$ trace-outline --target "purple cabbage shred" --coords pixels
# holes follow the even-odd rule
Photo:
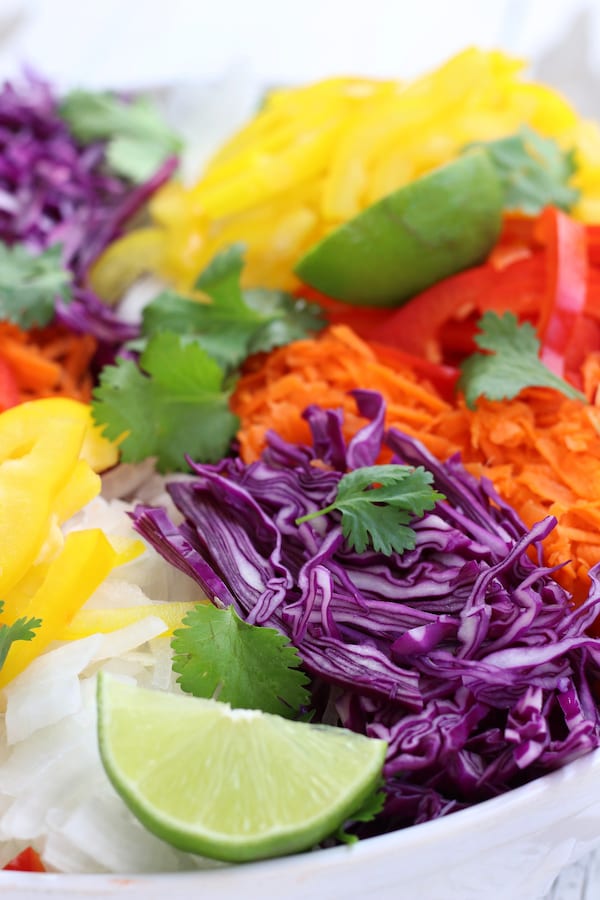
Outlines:
[[[134,187],[127,181],[110,173],[107,167],[104,146],[100,143],[84,146],[76,142],[58,113],[58,102],[47,83],[34,74],[30,73],[18,84],[5,83],[0,90],[0,240],[9,245],[22,243],[33,253],[57,244],[61,245],[63,264],[73,272],[75,288],[72,304],[57,304],[57,319],[75,331],[92,334],[102,345],[117,345],[137,334],[137,330],[123,324],[114,312],[103,304],[85,282],[89,268],[111,241],[121,235],[127,222],[140,211],[153,193],[171,177],[177,165],[177,158],[168,159],[146,183]]]
[[[376,834],[435,818],[510,790],[591,751],[600,745],[600,715],[595,694],[600,670],[600,642],[585,631],[600,612],[599,571],[592,570],[589,597],[578,609],[541,561],[541,542],[556,525],[549,517],[528,531],[515,512],[498,497],[490,483],[470,476],[457,457],[440,463],[416,440],[395,429],[384,431],[384,402],[376,392],[355,391],[358,411],[370,421],[347,445],[342,436],[340,412],[311,407],[304,413],[313,433],[314,446],[291,446],[273,433],[260,461],[247,465],[235,458],[212,465],[193,464],[194,478],[170,483],[168,490],[184,521],[175,526],[164,510],[138,506],[132,515],[137,530],[168,560],[199,583],[211,599],[232,606],[248,622],[277,628],[293,642],[312,681],[316,718],[333,705],[340,725],[389,742],[385,770],[386,805],[374,822],[356,827],[358,835]],[[377,462],[382,445],[392,449],[395,462],[425,467],[433,474],[434,486],[446,497],[434,510],[413,519],[416,547],[400,555],[352,551],[344,540],[337,511],[297,526],[295,519],[332,502],[344,471]]]

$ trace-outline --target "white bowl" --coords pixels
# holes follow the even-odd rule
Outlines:
[[[116,900],[186,900],[190,898],[284,900],[399,900],[542,900],[561,870],[600,845],[600,749],[557,771],[502,796],[438,820],[354,844],[274,860],[197,872],[157,875],[77,875],[1,873],[0,892],[3,898],[110,898]]]

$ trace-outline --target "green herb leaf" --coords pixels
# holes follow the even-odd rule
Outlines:
[[[360,822],[364,823],[374,820],[377,815],[383,810],[385,803],[386,795],[383,789],[383,780],[381,780],[375,790],[369,794],[359,809],[351,815],[349,819],[339,828],[335,835],[336,839],[341,842],[349,845],[357,842],[360,839],[354,834],[346,830],[354,824]]]
[[[512,399],[523,389],[532,386],[543,386],[553,388],[567,396],[587,402],[585,396],[547,368],[539,358],[540,344],[533,327],[530,323],[519,324],[514,314],[507,312],[501,317],[492,312],[486,312],[478,322],[481,333],[475,336],[476,345],[489,353],[474,353],[462,363],[457,387],[463,391],[467,406],[474,408],[477,398],[483,395],[491,400]]]
[[[578,199],[580,193],[569,185],[569,181],[576,170],[574,152],[563,152],[553,138],[544,138],[527,126],[522,126],[516,134],[494,141],[469,144],[465,149],[480,147],[486,149],[496,169],[505,193],[504,209],[514,211],[518,210],[528,215],[537,215],[546,205],[554,205],[568,212]]]
[[[196,607],[183,618],[184,628],[175,630],[171,645],[174,653],[173,670],[179,674],[178,681],[183,690],[198,697],[213,698],[230,703],[233,707],[256,709],[290,718],[295,717],[300,707],[309,703],[309,694],[305,686],[309,682],[306,674],[299,669],[300,660],[296,650],[277,629],[246,624],[230,606],[221,610],[207,603]]]
[[[179,336],[166,332],[152,337],[140,358],[139,368],[132,360],[120,359],[116,365],[103,368],[92,404],[93,415],[97,424],[104,427],[104,435],[115,441],[124,435],[121,446],[123,462],[133,462],[156,456],[159,471],[187,470],[184,452],[199,461],[209,462],[216,461],[225,455],[238,426],[238,420],[228,408],[229,392],[225,389],[223,370],[198,344],[186,344]]]
[[[55,245],[42,252],[32,254],[22,245],[18,244],[12,247],[0,242],[0,318],[11,321],[26,330],[34,326],[44,326],[54,318],[56,298],[61,298],[66,302],[71,301],[71,274],[63,267],[60,246]]]
[[[76,138],[83,143],[107,141],[107,161],[113,171],[136,182],[146,181],[168,157],[178,153],[181,148],[181,141],[164,122],[152,102],[144,96],[127,102],[108,92],[92,92],[77,90],[67,94],[58,111]]]
[[[422,467],[413,468],[409,466],[391,464],[387,465],[362,467],[346,474],[339,481],[335,500],[329,506],[296,519],[297,525],[335,510],[342,511],[342,531],[349,544],[358,552],[363,552],[369,544],[377,551],[389,555],[394,551],[400,553],[415,547],[415,531],[409,524],[412,517],[421,515],[427,510],[432,509],[443,496],[431,487],[433,475]]]
[[[211,302],[205,303],[189,299],[169,291],[161,293],[144,309],[142,330],[144,335],[149,336],[168,330],[195,340],[216,360],[225,368],[236,368],[251,353],[265,351],[303,337],[324,327],[325,323],[317,306],[278,291],[254,289],[242,292],[240,285],[244,249],[242,245],[235,244],[218,254],[196,282],[195,288],[207,295]]]
[[[18,619],[11,625],[4,624],[0,625],[0,669],[2,668],[6,660],[10,648],[13,643],[20,640],[29,641],[35,637],[35,629],[39,628],[41,624],[41,619],[35,618],[27,619],[23,617]],[[0,600],[0,615],[4,607],[4,602]]]

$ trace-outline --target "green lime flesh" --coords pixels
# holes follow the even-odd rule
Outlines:
[[[498,238],[502,222],[503,192],[494,167],[485,150],[475,150],[421,177],[378,201],[329,234],[306,253],[296,265],[295,272],[303,282],[332,297],[349,303],[376,306],[399,306],[416,294],[440,280],[484,260]]]
[[[230,862],[242,862],[306,850],[333,833],[364,801],[377,786],[385,757],[386,743],[339,728],[296,722],[255,710],[233,709],[225,703],[140,688],[101,673],[98,679],[98,726],[100,753],[106,771],[115,789],[139,820],[156,835],[179,849]]]

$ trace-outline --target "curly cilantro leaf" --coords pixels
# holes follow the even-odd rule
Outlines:
[[[247,624],[229,607],[222,609],[207,604],[197,606],[184,617],[183,628],[175,630],[171,645],[174,653],[173,670],[179,674],[178,681],[183,690],[198,697],[213,698],[230,703],[232,707],[256,709],[290,718],[295,717],[299,709],[309,702],[309,694],[305,686],[309,682],[306,674],[299,669],[300,661],[296,650],[282,634],[275,629]]]
[[[514,211],[518,210],[528,215],[536,215],[546,206],[551,204],[568,212],[579,198],[579,192],[568,184],[576,169],[574,151],[564,152],[554,139],[543,137],[525,124],[516,134],[493,141],[470,143],[466,149],[481,147],[486,149],[500,179],[505,195],[504,205],[505,209]]]
[[[475,338],[477,345],[487,353],[475,353],[463,361],[457,387],[462,390],[468,407],[473,409],[479,396],[483,396],[491,400],[511,399],[526,387],[537,386],[553,388],[569,397],[587,402],[585,396],[561,378],[550,371],[539,358],[540,344],[532,325],[527,322],[520,324],[514,314],[507,312],[501,317],[493,312],[486,312],[478,322],[480,332]]]
[[[251,353],[265,351],[303,337],[324,327],[318,306],[278,291],[255,289],[241,291],[240,280],[243,264],[244,246],[235,243],[217,255],[196,282],[195,288],[205,294],[210,302],[202,302],[183,297],[171,291],[162,292],[144,309],[142,331],[146,337],[166,330],[193,338],[218,362],[226,368],[235,368]]]
[[[377,551],[389,555],[394,551],[400,553],[415,547],[415,531],[409,524],[412,516],[419,516],[431,509],[444,497],[431,487],[433,475],[422,467],[413,468],[409,466],[390,464],[386,465],[362,467],[346,474],[339,481],[335,500],[324,508],[296,519],[297,525],[336,510],[342,513],[342,531],[349,544],[358,552],[363,552],[369,545]]]
[[[107,141],[107,162],[114,172],[136,182],[142,182],[150,178],[167,158],[179,152],[182,144],[180,140],[163,120],[152,102],[146,97],[138,97],[129,102],[109,92],[93,92],[82,90],[76,90],[67,94],[59,108],[59,113],[66,122],[74,136],[84,144],[99,141]]]
[[[217,461],[225,455],[238,426],[238,420],[228,407],[229,393],[224,384],[224,373],[215,361],[197,344],[187,344],[177,335],[167,332],[152,337],[137,364],[131,359],[119,359],[116,365],[106,367],[102,370],[99,386],[95,389],[92,407],[95,422],[104,428],[104,435],[113,440],[119,440],[123,462],[134,462],[156,456],[159,471],[187,470],[184,454],[203,462]]]
[[[41,626],[41,619],[37,618],[33,618],[27,619],[24,617],[18,619],[10,625],[6,624],[0,624],[0,669],[3,667],[12,644],[17,641],[31,641],[35,636],[35,630]],[[4,602],[0,600],[0,615],[4,607]]]
[[[72,275],[63,265],[60,245],[55,245],[42,252],[32,254],[25,246],[18,244],[10,247],[0,241],[0,318],[11,321],[26,330],[34,326],[44,326],[54,318],[56,300],[60,298],[67,303],[71,300]]]

